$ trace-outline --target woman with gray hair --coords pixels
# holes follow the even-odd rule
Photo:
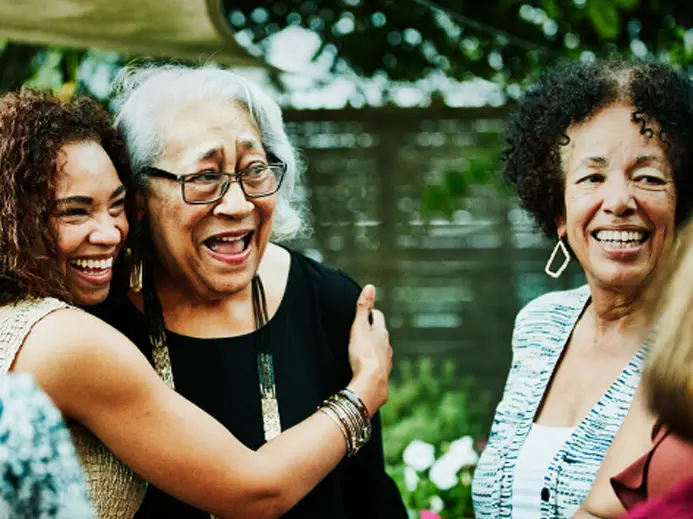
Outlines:
[[[29,90],[0,97],[0,257],[0,379],[8,372],[29,374],[62,413],[84,467],[90,495],[98,519],[132,519],[142,504],[147,480],[188,503],[226,518],[276,518],[288,511],[340,463],[344,455],[359,450],[367,441],[371,427],[370,417],[388,399],[387,381],[391,368],[391,350],[383,317],[374,307],[374,287],[366,287],[360,297],[348,349],[354,377],[303,420],[257,450],[245,446],[219,422],[163,383],[139,348],[111,326],[74,306],[89,307],[102,303],[110,292],[114,263],[129,233],[126,194],[131,175],[125,146],[112,125],[111,115],[95,102],[85,98],[63,101],[48,93]],[[44,503],[31,499],[26,517]],[[71,518],[82,517],[76,507],[67,512]],[[9,473],[11,486],[18,489],[16,477]],[[160,510],[156,517],[177,517]],[[13,467],[26,474],[25,470],[13,459]],[[31,463],[31,453],[18,456]],[[256,189],[263,176],[255,174]],[[47,466],[36,466],[46,476]],[[45,448],[38,451],[47,462]]]
[[[233,72],[207,67],[163,66],[129,71],[120,80],[116,123],[126,142],[136,185],[136,223],[130,246],[130,288],[113,292],[94,313],[121,331],[141,349],[167,384],[221,422],[245,445],[254,450],[308,417],[327,399],[328,415],[340,425],[351,454],[290,512],[285,518],[406,518],[406,513],[397,488],[385,473],[379,416],[372,416],[371,441],[356,455],[362,440],[340,422],[356,424],[362,417],[343,412],[333,394],[354,401],[352,392],[338,392],[352,377],[348,348],[349,334],[360,289],[348,276],[274,243],[295,236],[302,228],[302,211],[296,192],[301,168],[284,129],[280,109],[265,93]],[[204,517],[200,512],[156,488],[150,487],[137,517]],[[373,411],[356,402],[367,421]]]

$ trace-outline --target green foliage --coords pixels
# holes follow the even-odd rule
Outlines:
[[[456,0],[283,0],[266,4],[245,0],[225,0],[229,21],[244,41],[265,52],[269,50],[273,36],[287,27],[299,27],[317,34],[319,44],[313,58],[328,61],[332,74],[384,78],[396,81],[416,81],[436,73],[460,80],[478,77],[493,80],[508,88],[520,84],[529,76],[560,58],[576,59],[586,50],[597,56],[630,55],[634,52],[667,56],[674,64],[685,66],[693,65],[693,53],[687,50],[685,33],[693,27],[693,3],[674,0],[641,1],[637,0],[542,0],[483,2]],[[89,52],[0,41],[0,91],[15,89],[27,81],[62,91],[60,81],[74,85],[77,92],[92,94],[78,78],[80,65],[93,57]],[[386,98],[392,83],[380,81]],[[432,93],[432,100],[441,99]]]
[[[510,186],[504,182],[500,175],[500,145],[497,147],[470,149],[465,153],[467,158],[465,167],[461,169],[447,170],[442,172],[440,181],[427,184],[423,190],[421,202],[422,214],[428,217],[441,214],[448,219],[452,217],[456,210],[463,208],[465,200],[471,193],[474,186],[490,186],[498,190],[498,194],[505,195],[512,193]]]
[[[452,441],[466,435],[477,437],[484,435],[489,412],[490,398],[486,393],[477,394],[473,380],[460,380],[453,361],[447,361],[437,364],[427,357],[421,357],[418,361],[404,360],[399,365],[397,378],[391,382],[390,397],[388,402],[381,412],[385,450],[386,463],[391,466],[400,462],[405,448],[412,440],[417,439],[445,447]]]
[[[408,490],[405,481],[405,464],[402,457],[407,446],[416,439],[434,445],[437,458],[448,451],[452,442],[466,436],[483,439],[487,432],[487,422],[490,406],[490,395],[475,390],[474,383],[468,379],[460,381],[453,361],[437,363],[426,357],[421,357],[417,362],[406,360],[400,364],[397,378],[391,382],[390,399],[381,412],[385,457],[388,470],[398,484],[408,508],[417,511],[430,508],[432,496],[438,496],[445,505],[441,515],[443,519],[458,519],[472,513],[470,484],[472,472],[470,467],[460,470],[458,484],[447,490],[439,489],[424,471],[419,474],[419,482],[414,490]]]
[[[606,40],[615,40],[619,35],[621,28],[621,13],[618,5],[610,0],[587,0],[587,12],[593,24],[595,29],[600,36]]]
[[[617,5],[622,9],[625,11],[630,11],[634,9],[638,6],[639,2],[639,0],[614,0],[616,5]]]
[[[76,68],[69,70],[68,77],[65,77],[62,64],[65,58],[65,53],[58,49],[50,48],[44,51],[34,59],[39,63],[34,68],[34,74],[24,82],[28,85],[35,88],[48,89],[58,92],[62,89],[64,84],[70,82],[74,82],[76,75]]]
[[[300,27],[316,34],[321,42],[314,58],[328,58],[332,61],[331,71],[339,75],[349,68],[362,77],[385,76],[393,80],[413,81],[427,76],[432,72],[442,72],[449,77],[464,79],[474,76],[490,79],[506,84],[522,81],[529,75],[562,57],[576,58],[585,50],[600,56],[609,56],[615,53],[632,54],[631,43],[636,40],[642,41],[653,56],[668,52],[679,45],[676,27],[693,28],[693,3],[674,0],[641,1],[637,0],[542,0],[483,2],[456,0],[284,0],[265,4],[244,0],[225,0],[231,23],[258,49],[268,49],[273,36],[286,27]]]

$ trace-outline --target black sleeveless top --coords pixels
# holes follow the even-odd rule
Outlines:
[[[360,289],[356,283],[342,272],[325,266],[290,250],[291,264],[285,294],[276,313],[263,329],[264,339],[269,342],[274,361],[276,385],[282,428],[286,430],[313,414],[322,401],[346,385],[351,377],[348,355],[348,338]],[[256,332],[236,337],[207,339],[193,338],[167,331],[167,341],[176,388],[179,393],[217,419],[250,449],[258,449],[264,442],[260,398],[256,365]],[[385,473],[380,422],[376,414],[371,441],[354,458],[346,459],[284,517],[288,519],[318,519],[406,518],[406,512],[396,485]],[[107,301],[91,309],[93,314],[112,325],[137,345],[151,362],[151,352],[144,317],[122,292],[113,287]],[[184,504],[151,484],[136,519],[160,518],[209,519],[209,514]]]

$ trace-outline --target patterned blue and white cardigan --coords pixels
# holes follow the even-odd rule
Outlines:
[[[502,399],[497,408],[488,443],[476,467],[472,491],[476,516],[479,519],[503,519],[512,517],[511,504],[514,468],[555,367],[572,332],[590,297],[589,287],[584,286],[573,290],[546,294],[529,303],[517,316],[512,340],[513,360]],[[554,458],[549,467],[541,494],[541,519],[570,518],[587,496],[603,458],[630,407],[635,390],[640,381],[646,350],[644,346],[636,354],[579,425]]]

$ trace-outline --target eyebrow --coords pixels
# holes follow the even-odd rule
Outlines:
[[[60,205],[64,205],[72,203],[87,205],[93,204],[94,200],[92,197],[81,195],[77,195],[73,196],[67,197],[60,199],[56,201]],[[121,185],[113,191],[109,198],[111,200],[125,193],[126,189],[125,185]]]
[[[210,145],[202,146],[197,150],[193,150],[186,155],[183,162],[186,164],[196,164],[214,157],[224,152],[221,144],[215,143]]]
[[[239,140],[238,144],[243,147],[247,149],[258,150],[262,149],[262,145],[257,139],[250,137],[244,137]]]
[[[640,155],[636,158],[635,165],[638,166],[651,161],[661,162],[661,158],[657,155],[649,154],[644,154]]]
[[[217,155],[223,155],[223,145],[219,143],[213,143],[213,144],[202,147],[198,150],[193,151],[185,158],[184,163],[190,165],[196,164],[215,157]],[[252,136],[242,137],[238,140],[238,145],[248,150],[262,150],[263,148],[261,142]]]
[[[605,157],[601,156],[591,156],[593,157],[588,157],[582,160],[581,164],[586,165],[590,164],[591,165],[604,166],[608,165],[608,161]]]

